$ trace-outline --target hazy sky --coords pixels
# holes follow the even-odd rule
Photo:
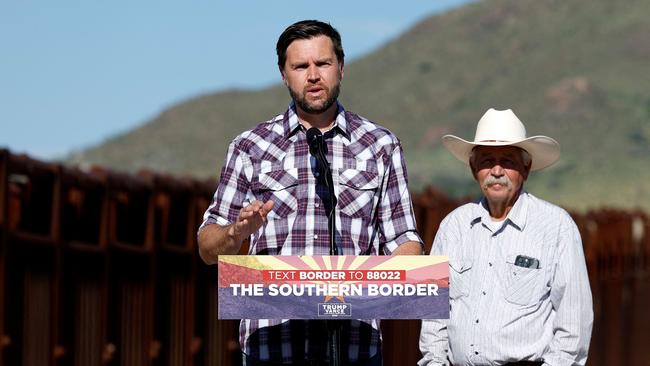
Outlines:
[[[290,24],[301,19],[317,19],[330,22],[342,35],[347,60],[351,61],[375,49],[429,15],[463,4],[469,0],[407,0],[386,2],[334,1],[319,3],[303,1],[132,1],[61,1],[6,1],[0,4],[0,145],[16,153],[26,153],[41,159],[55,158],[73,150],[95,145],[112,135],[126,131],[154,117],[166,108],[180,101],[226,88],[263,88],[279,81],[274,47],[278,36]]]

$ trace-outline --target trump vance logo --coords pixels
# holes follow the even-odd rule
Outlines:
[[[318,317],[351,317],[351,304],[347,303],[318,303]]]

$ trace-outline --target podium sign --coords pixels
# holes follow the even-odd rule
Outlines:
[[[444,256],[260,256],[220,256],[218,261],[219,319],[445,319],[449,317],[448,257]]]

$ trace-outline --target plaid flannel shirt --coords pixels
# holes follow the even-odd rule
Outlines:
[[[286,112],[238,136],[230,145],[212,203],[206,211],[201,228],[210,224],[228,225],[237,220],[240,209],[254,200],[274,200],[274,209],[268,214],[266,223],[251,237],[249,255],[329,255],[328,219],[324,203],[328,194],[327,189],[318,178],[317,160],[310,156],[305,129],[299,121],[292,103]],[[344,255],[389,255],[400,245],[409,241],[423,242],[418,235],[407,183],[407,172],[399,140],[388,130],[348,111],[339,104],[334,128],[324,134],[337,202],[336,213],[337,232],[336,239]],[[257,320],[243,319],[240,326],[240,342],[243,352],[262,360],[291,362],[306,359],[323,359],[328,357],[326,324],[322,321]],[[341,344],[345,345],[341,351],[342,360],[351,362],[368,358],[376,354],[380,343],[379,322],[374,320],[344,322]]]

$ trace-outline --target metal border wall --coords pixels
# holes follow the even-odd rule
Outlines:
[[[0,149],[0,366],[29,365],[41,366],[56,365],[239,365],[238,322],[217,320],[216,267],[205,266],[197,254],[195,234],[217,182],[177,178],[149,172],[132,175],[94,168],[87,171],[46,163]],[[647,358],[644,352],[650,340],[650,220],[644,212],[604,209],[583,214],[571,213],[581,231],[594,299],[595,321],[588,365],[612,365],[643,364]],[[416,364],[418,357],[419,321],[382,321],[384,333],[383,353],[386,365]],[[432,188],[414,196],[414,207],[419,228],[428,252],[441,220],[452,210],[469,199],[452,199]]]

